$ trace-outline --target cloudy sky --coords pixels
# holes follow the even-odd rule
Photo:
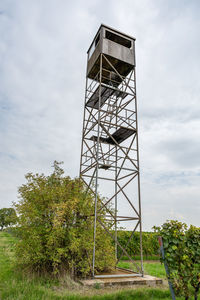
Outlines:
[[[84,1],[50,0],[0,0],[0,7],[0,186],[0,207],[9,207],[17,198],[17,189],[24,181],[24,175],[29,171],[50,174],[53,160],[64,161],[65,173],[75,178],[79,172],[80,149],[85,83],[86,51],[101,22],[136,37],[137,81],[139,129],[143,223],[145,230],[150,230],[152,226],[161,224],[168,219],[178,219],[189,224],[200,225],[200,40],[200,2],[196,0],[88,0]]]

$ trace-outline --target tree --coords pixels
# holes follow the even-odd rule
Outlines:
[[[3,227],[11,226],[15,224],[16,224],[17,218],[16,213],[14,208],[4,208],[0,209],[0,225],[1,231],[5,228]]]
[[[93,243],[94,198],[94,196],[78,178],[74,179],[64,175],[64,171],[60,166],[58,162],[54,162],[54,172],[49,176],[30,173],[26,175],[27,183],[23,185],[19,188],[19,194],[20,200],[16,207],[19,217],[20,234],[21,238],[18,244],[16,253],[19,261],[23,267],[40,272],[57,273],[66,270],[73,276],[85,276],[91,274]],[[115,265],[114,250],[110,238],[105,232],[101,226],[97,224],[96,247],[96,271],[99,272],[111,268]],[[101,221],[108,226],[109,226],[105,218],[105,210],[101,217]]]

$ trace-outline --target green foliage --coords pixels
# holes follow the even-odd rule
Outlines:
[[[135,232],[132,237],[130,241],[129,241],[132,232],[130,231],[120,230],[122,231],[118,231],[118,240],[121,245],[126,248],[126,249],[129,255],[135,259],[136,259],[140,252],[140,232]],[[143,231],[142,236],[143,254],[145,259],[149,259],[147,258],[153,256],[154,258],[159,255],[159,247],[157,239],[157,235],[153,232],[144,232]],[[122,253],[122,251],[119,247],[118,252],[118,256],[119,258]],[[126,246],[128,242],[128,246],[126,247]],[[121,258],[124,259],[124,258],[125,257]]]
[[[63,281],[56,280],[52,278],[47,278],[44,276],[40,277],[34,276],[23,276],[21,269],[16,270],[13,259],[14,259],[14,250],[17,238],[6,232],[0,232],[0,299],[3,300],[7,299],[12,300],[21,299],[36,300],[42,300],[46,299],[51,300],[92,300],[109,300],[123,299],[130,300],[128,299],[141,300],[155,300],[162,299],[169,300],[171,299],[169,290],[164,286],[159,286],[155,288],[149,287],[145,287],[129,288],[125,289],[117,286],[113,289],[104,288],[96,289],[86,289],[82,286],[76,283],[76,287],[70,287],[69,281],[65,281],[65,278],[61,277]],[[163,267],[160,263],[153,263],[158,265],[158,268]],[[184,299],[179,297],[175,300],[182,300]],[[200,300],[199,296],[198,300]]]
[[[165,223],[160,227],[153,227],[162,236],[164,249],[165,253],[165,260],[168,266],[169,270],[169,279],[171,280],[174,287],[177,295],[183,295],[187,300],[190,295],[190,284],[194,289],[194,296],[197,300],[197,295],[199,291],[200,285],[200,228],[192,226],[188,230],[186,224],[176,221],[171,220]]]
[[[68,271],[72,277],[77,276],[85,276],[91,274],[92,255],[93,247],[93,225],[94,205],[94,195],[88,191],[82,181],[78,179],[71,180],[69,176],[63,176],[64,172],[60,167],[58,162],[54,162],[54,172],[49,176],[30,173],[26,175],[27,183],[23,185],[19,188],[20,202],[15,206],[19,215],[20,240],[17,246],[16,253],[19,261],[24,267],[39,272],[46,272],[55,274],[62,271]],[[104,271],[113,267],[115,263],[114,250],[109,237],[105,232],[103,228],[98,224],[96,238],[96,272]],[[101,221],[108,226],[106,222],[103,211]]]
[[[17,218],[16,213],[14,208],[4,208],[0,209],[0,228],[1,232],[5,227],[11,226],[15,224],[16,224],[17,220]]]
[[[195,297],[196,300],[200,289],[200,228],[191,225],[189,229],[187,230],[186,235],[186,241],[185,241],[188,254],[189,261],[190,267],[190,282],[194,289]]]

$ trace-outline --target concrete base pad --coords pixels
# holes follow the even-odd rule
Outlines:
[[[82,280],[81,283],[85,286],[92,287],[98,285],[102,287],[106,286],[119,285],[143,285],[154,286],[158,284],[162,284],[163,283],[162,279],[158,278],[148,275],[144,275],[144,277],[125,277],[111,278],[91,279]]]

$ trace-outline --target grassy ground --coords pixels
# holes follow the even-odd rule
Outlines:
[[[165,271],[164,266],[165,265],[160,265],[162,264],[158,261],[151,261],[145,262],[145,260],[143,265],[144,269],[144,273],[147,274],[157,277],[161,278],[166,279]],[[118,267],[129,269],[134,269],[133,266],[133,264],[127,261],[121,261],[118,263]]]
[[[55,280],[51,280],[43,278],[24,277],[21,271],[15,269],[14,250],[16,239],[9,234],[1,231],[0,236],[0,299],[15,300],[84,300],[88,299],[99,300],[119,300],[123,299],[128,300],[134,299],[135,300],[156,300],[161,299],[170,300],[170,294],[167,286],[154,288],[142,287],[120,287],[104,288],[100,289],[98,285],[96,288],[86,288],[77,283],[73,283],[68,277]],[[158,262],[144,263],[145,271],[146,273],[164,278],[164,270],[162,265]],[[121,266],[131,268],[131,263],[127,262],[120,262]]]

